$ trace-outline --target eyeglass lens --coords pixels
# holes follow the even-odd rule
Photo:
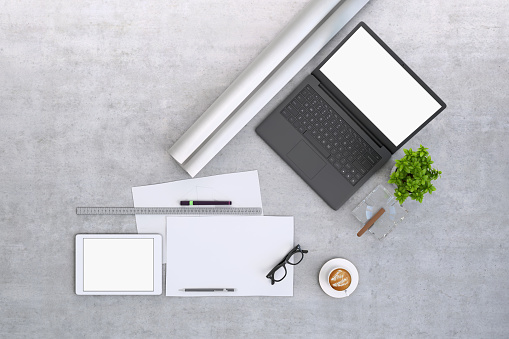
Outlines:
[[[287,259],[287,263],[294,265],[295,265],[301,262],[303,258],[303,253],[299,251],[300,252],[297,252],[292,255]]]
[[[281,265],[273,274],[273,279],[276,281],[281,281],[285,277],[287,273],[286,269],[284,265]]]

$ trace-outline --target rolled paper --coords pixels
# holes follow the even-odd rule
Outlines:
[[[312,2],[301,11],[283,30],[258,56],[236,79],[183,135],[170,149],[170,154],[181,164],[185,162],[218,128],[235,110],[265,79],[281,62],[316,26],[341,0],[317,0]]]
[[[303,12],[307,12],[311,6],[317,17],[320,8],[320,21],[308,19],[307,13],[300,13],[284,30],[236,80],[175,144],[170,150],[170,154],[176,159],[189,174],[193,177],[244,127],[313,57],[322,48],[332,39],[369,0],[345,0],[338,6],[339,1],[326,2],[333,9],[332,13],[326,11],[327,6],[323,6],[324,1],[316,1],[310,4]],[[328,14],[330,16],[317,27],[316,26]],[[277,58],[277,65],[269,58]],[[311,22],[316,22],[315,26],[311,28]],[[305,37],[313,30],[315,31],[307,38]],[[289,31],[299,31],[298,35]],[[258,72],[264,73],[263,78]],[[257,84],[247,84],[252,81]],[[299,48],[294,47],[300,44]]]

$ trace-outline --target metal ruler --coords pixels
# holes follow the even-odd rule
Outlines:
[[[232,215],[253,216],[262,214],[262,208],[258,207],[76,207],[76,215],[133,215],[137,214],[154,215]]]

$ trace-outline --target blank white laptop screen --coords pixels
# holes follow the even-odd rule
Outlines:
[[[160,291],[162,282],[156,279],[162,275],[162,263],[161,240],[160,235],[145,238],[138,235],[77,235],[77,294],[156,294],[157,284]]]
[[[442,107],[363,27],[362,27],[360,27],[334,54],[319,70],[396,146],[402,142],[424,123],[428,119]]]

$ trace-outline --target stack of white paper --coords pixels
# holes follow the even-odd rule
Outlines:
[[[286,265],[287,275],[284,280],[273,285],[266,276],[275,265],[279,263],[294,246],[294,228],[293,217],[251,216],[227,216],[223,217],[176,217],[168,218],[167,235],[166,296],[293,296],[293,265]],[[187,288],[234,288],[236,292],[183,292]]]
[[[287,265],[287,275],[284,280],[273,285],[266,276],[269,272],[294,246],[294,228],[293,217],[235,216],[177,216],[155,215],[136,215],[138,233],[155,233],[163,235],[163,261],[166,265],[166,295],[171,296],[293,296],[293,265]],[[262,207],[258,175],[257,171],[221,175],[132,188],[134,207],[179,207],[182,200],[231,200],[234,207]],[[234,288],[235,292],[183,292],[187,288],[211,289],[216,288]]]
[[[257,171],[244,172],[220,175],[145,186],[133,187],[132,191],[134,203],[134,207],[180,207],[180,200],[225,200],[232,201],[232,207],[262,207],[259,180]],[[166,263],[166,215],[136,215],[136,221],[138,233],[160,234],[163,235],[163,263]]]

